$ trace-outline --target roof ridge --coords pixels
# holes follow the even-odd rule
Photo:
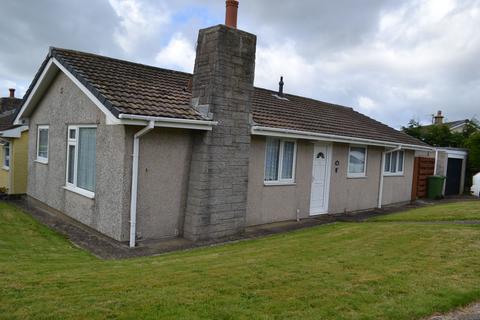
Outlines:
[[[108,60],[113,61],[129,64],[129,65],[140,66],[151,69],[163,71],[173,73],[182,74],[192,76],[194,75],[191,73],[170,69],[155,66],[127,60],[103,55],[94,53],[77,50],[72,49],[68,49],[50,46],[50,53],[53,57],[55,51],[61,51],[80,54],[99,58]]]

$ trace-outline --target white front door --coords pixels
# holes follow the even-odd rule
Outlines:
[[[315,143],[314,147],[313,158],[312,184],[311,191],[310,215],[315,215],[328,213],[329,188],[330,182],[331,154],[331,144]]]

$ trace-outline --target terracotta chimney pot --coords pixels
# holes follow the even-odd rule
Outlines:
[[[13,88],[9,88],[9,97],[11,98],[15,98],[15,89]]]
[[[238,10],[239,2],[236,0],[226,0],[226,10],[225,25],[232,28],[236,29],[237,28],[237,24]]]

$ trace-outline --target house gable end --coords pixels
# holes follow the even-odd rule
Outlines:
[[[92,91],[95,89],[90,85],[81,76],[74,74],[56,58],[50,54],[46,59],[35,77],[24,98],[24,103],[21,109],[17,115],[14,122],[15,125],[22,125],[23,123],[22,118],[26,118],[30,116],[50,87],[53,81],[59,72],[64,73],[89,99],[106,115],[106,124],[119,124],[122,122],[114,116],[117,116],[112,112],[113,108],[107,108],[112,105],[102,96],[97,91],[95,95]]]

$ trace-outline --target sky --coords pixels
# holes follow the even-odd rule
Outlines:
[[[425,124],[431,123],[431,115],[442,109],[447,121],[480,117],[480,0],[296,0],[240,0],[238,28],[257,35],[255,86],[277,90],[280,76],[284,76],[285,92],[352,107],[356,110],[396,128],[406,125],[411,118]],[[192,72],[195,58],[195,45],[199,29],[224,23],[225,0],[0,0],[0,96],[6,96],[10,87],[17,88],[17,96],[23,96],[48,51],[49,46],[80,50],[181,71]]]

